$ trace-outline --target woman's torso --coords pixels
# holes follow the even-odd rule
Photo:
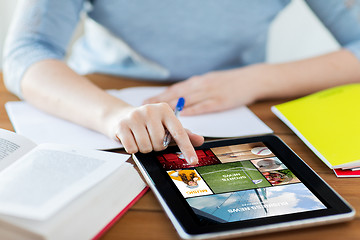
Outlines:
[[[143,78],[177,80],[185,79],[191,76],[205,73],[210,71],[228,69],[265,61],[268,30],[272,21],[283,8],[288,4],[290,0],[265,1],[257,0],[235,0],[219,1],[213,0],[183,1],[135,0],[131,1],[121,0],[95,0],[92,7],[88,12],[89,18],[93,20],[86,24],[86,34],[75,46],[70,63],[79,73],[102,72]]]

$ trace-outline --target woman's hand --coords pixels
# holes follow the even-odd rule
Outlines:
[[[167,102],[170,106],[175,107],[177,101],[179,97],[185,97],[185,107],[181,113],[183,115],[193,115],[224,110],[248,104],[253,102],[261,97],[266,86],[262,83],[265,76],[264,72],[266,69],[266,65],[261,64],[237,69],[212,72],[199,76],[195,76],[171,86],[164,92],[145,101],[147,103]]]
[[[135,107],[129,106],[122,109],[120,113],[116,118],[115,128],[113,131],[128,153],[134,153],[138,152],[147,153],[153,150],[160,151],[166,148],[163,144],[166,129],[168,130],[189,163],[194,164],[198,163],[198,159],[193,146],[197,146],[202,145],[204,141],[203,137],[192,133],[189,131],[184,129],[179,121],[176,117],[172,108],[166,103],[159,103],[155,104],[149,104],[139,107]]]

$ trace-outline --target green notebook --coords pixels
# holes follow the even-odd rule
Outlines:
[[[328,89],[285,103],[274,106],[271,109],[304,143],[325,163],[332,169],[339,168],[351,168],[360,167],[360,84],[349,84]]]

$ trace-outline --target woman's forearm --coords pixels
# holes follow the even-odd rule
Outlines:
[[[75,73],[63,62],[55,60],[45,60],[35,64],[28,69],[23,78],[21,86],[23,95],[26,101],[43,110],[57,116],[86,127],[102,133],[111,137],[115,136],[110,127],[113,123],[105,122],[112,118],[109,115],[117,111],[122,108],[126,108],[128,105],[122,101],[108,94],[104,91],[96,86],[86,78]]]
[[[260,99],[273,98],[296,97],[308,94],[327,88],[339,85],[350,83],[360,82],[360,61],[350,52],[344,49],[324,55],[303,60],[286,63],[274,64],[268,64],[264,73],[264,78],[262,82],[263,86],[263,92],[260,96]]]

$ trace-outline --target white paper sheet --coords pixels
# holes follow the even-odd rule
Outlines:
[[[261,135],[274,132],[264,123],[249,109],[245,106],[237,108],[225,111],[194,116],[179,116],[179,118],[185,128],[186,128],[197,134],[208,137],[237,137]],[[129,88],[121,90],[108,90],[109,93],[133,105],[138,106],[142,105],[143,101],[164,91],[165,87],[137,87],[135,88]]]
[[[101,134],[69,122],[50,115],[35,108],[24,102],[8,102],[5,106],[11,121],[16,132],[32,140],[37,144],[44,143],[59,143],[82,147],[86,147],[96,149],[110,149],[122,147],[121,144]],[[208,137],[237,137],[261,135],[274,132],[266,125],[252,112],[246,107],[241,107],[232,110],[196,116],[188,116],[186,117],[180,116],[180,120],[184,126],[193,132]],[[165,87],[137,87],[118,90],[108,90],[109,93],[133,105],[138,106],[142,105],[143,101],[162,92]]]
[[[37,144],[48,143],[56,143],[88,148],[93,149],[112,149],[121,148],[122,146],[119,142],[111,139],[104,135],[81,126],[48,114],[36,108],[25,102],[19,101],[15,102],[9,102],[5,104],[6,110],[16,133],[20,134],[30,139]]]

